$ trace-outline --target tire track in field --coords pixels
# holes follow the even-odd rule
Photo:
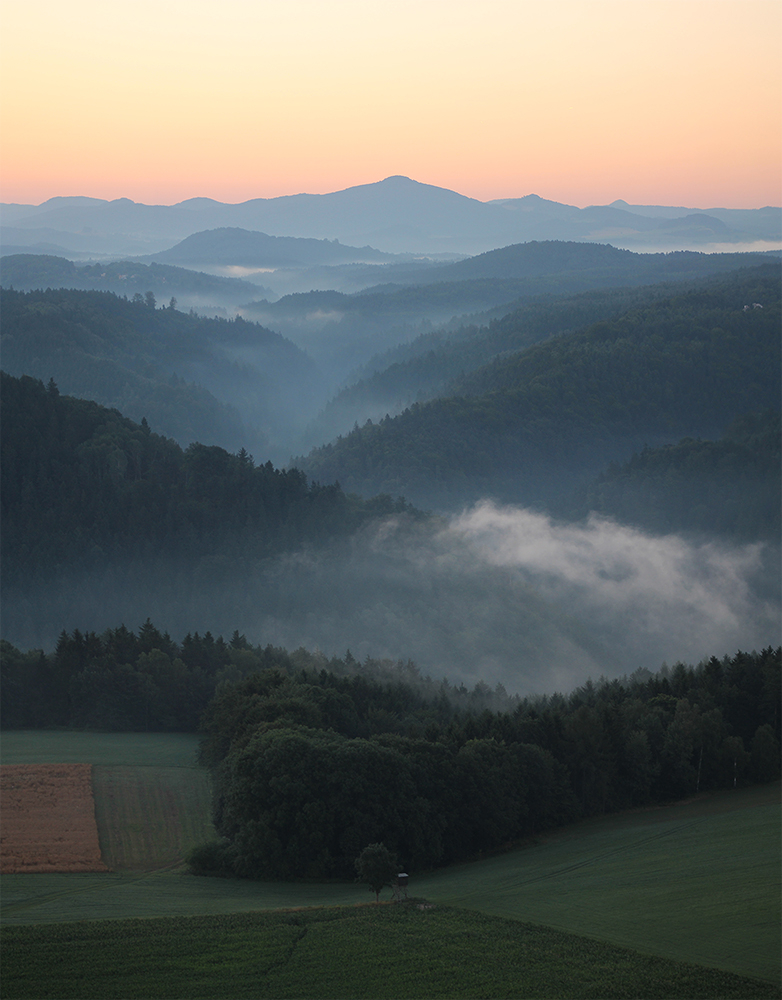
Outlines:
[[[279,969],[290,964],[293,958],[295,952],[300,944],[306,936],[308,932],[308,925],[302,922],[298,919],[294,919],[289,922],[299,926],[298,934],[293,938],[287,953],[280,961],[272,964],[266,970],[267,975],[272,969]]]

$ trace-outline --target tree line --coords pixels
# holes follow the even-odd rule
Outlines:
[[[656,533],[697,532],[745,541],[764,539],[778,541],[780,537],[781,485],[779,472],[782,459],[780,412],[768,409],[760,413],[747,414],[735,420],[719,440],[684,439],[678,443],[657,448],[646,447],[623,463],[614,462],[590,484],[576,491],[566,502],[556,505],[558,514],[569,519],[583,517],[595,512]]]
[[[280,460],[279,437],[295,417],[291,394],[305,400],[318,390],[320,376],[311,358],[277,333],[250,322],[201,317],[172,308],[173,297],[158,309],[154,292],[135,292],[130,298],[106,292],[57,288],[25,292],[1,289],[3,369],[12,375],[55,380],[63,392],[117,408],[139,423],[144,416],[155,429],[175,438],[183,447],[196,440],[237,450],[241,447]]]
[[[429,868],[471,858],[578,818],[677,798],[699,792],[779,777],[781,649],[767,649],[689,666],[681,664],[654,675],[642,672],[620,681],[588,683],[569,695],[520,700],[498,712],[464,703],[443,688],[421,695],[403,685],[374,687],[361,676],[341,677],[329,672],[268,670],[217,690],[202,720],[201,760],[213,767],[216,792],[214,823],[223,840],[198,848],[190,859],[195,872],[269,878],[349,876],[355,857],[365,844],[382,842],[409,868]]]
[[[72,727],[132,731],[201,731],[200,761],[213,770],[216,793],[214,821],[222,840],[197,848],[190,861],[195,872],[269,878],[350,877],[355,856],[369,843],[384,842],[406,866],[420,870],[471,858],[581,817],[668,801],[699,792],[773,780],[780,772],[782,649],[768,648],[650,672],[641,670],[623,679],[589,682],[568,694],[521,698],[479,682],[472,690],[422,676],[413,663],[339,657],[251,644],[236,630],[229,640],[195,632],[176,642],[148,620],[135,632],[122,625],[102,632],[63,631],[53,653],[20,650],[2,641],[2,728]]]

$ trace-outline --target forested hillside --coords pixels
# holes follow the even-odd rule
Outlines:
[[[449,396],[413,406],[395,418],[370,423],[296,461],[312,477],[339,480],[349,491],[403,493],[418,504],[452,508],[486,495],[517,503],[545,503],[578,485],[611,461],[627,458],[633,451],[690,436],[717,437],[734,418],[763,407],[780,407],[780,270],[777,264],[740,272],[701,290],[677,294],[566,336],[560,336],[496,360],[454,382]]]
[[[5,254],[0,261],[0,275],[3,287],[23,291],[63,288],[114,292],[122,296],[145,295],[149,290],[163,303],[168,303],[173,295],[178,301],[179,307],[187,309],[205,305],[214,307],[239,303],[258,296],[264,290],[256,284],[239,279],[219,276],[155,262],[149,263],[128,260],[106,261],[95,264],[77,264],[65,258],[47,254],[20,254]]]
[[[184,450],[175,442],[152,432],[146,420],[140,425],[96,403],[61,395],[53,380],[46,388],[39,380],[2,374],[2,460],[3,588],[40,584],[65,570],[83,570],[171,557],[196,567],[202,559],[218,553],[243,565],[278,552],[347,535],[375,516],[408,509],[388,498],[365,501],[347,497],[337,485],[312,485],[299,470],[278,471],[270,462],[257,466],[244,450],[234,456],[221,448],[194,443]]]
[[[518,300],[547,295],[554,296],[571,295],[601,288],[635,287],[666,282],[691,282],[770,259],[764,254],[705,254],[685,252],[666,254],[639,254],[599,244],[536,241],[507,247],[451,264],[413,267],[401,265],[378,267],[377,285],[349,295],[332,289],[342,286],[338,271],[330,291],[321,284],[311,286],[322,290],[282,296],[277,302],[253,301],[242,308],[243,315],[281,332],[309,351],[340,385],[348,372],[368,361],[373,355],[393,348],[436,326],[451,322],[455,317],[490,310],[508,311],[518,307]]]
[[[295,397],[316,392],[318,373],[313,361],[288,340],[254,323],[200,318],[170,307],[158,308],[153,294],[135,294],[131,300],[110,293],[58,289],[23,293],[2,289],[2,368],[14,376],[27,375],[47,382],[52,377],[63,392],[115,407],[139,422],[144,416],[155,428],[186,446],[194,441],[250,451],[281,461],[284,456],[274,449],[282,438],[287,442],[299,408]]]
[[[589,243],[560,240],[532,241],[517,243],[444,265],[436,271],[425,272],[419,280],[431,282],[489,279],[524,281],[526,294],[556,293],[561,294],[592,288],[625,285],[650,284],[672,280],[691,280],[762,262],[766,255],[741,253],[706,254],[692,251],[677,251],[670,253],[639,253],[600,243]]]
[[[779,541],[782,505],[780,473],[782,458],[779,411],[768,410],[738,418],[718,441],[685,439],[676,444],[654,449],[647,447],[624,463],[613,463],[590,485],[577,491],[575,498],[561,505],[558,512],[569,517],[585,517],[592,511],[656,533],[694,532],[736,540],[760,540]]]
[[[705,282],[602,289],[571,296],[545,295],[509,303],[501,308],[473,315],[418,336],[370,359],[357,373],[363,377],[336,395],[313,423],[310,430],[313,445],[332,439],[369,419],[376,421],[389,414],[393,416],[415,403],[450,394],[453,381],[504,355],[522,350],[555,336],[571,333],[595,322],[617,318],[630,310],[645,307],[659,300],[697,287]]]

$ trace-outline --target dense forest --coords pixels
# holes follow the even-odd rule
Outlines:
[[[167,305],[173,295],[185,309],[203,304],[235,303],[255,297],[263,290],[253,283],[239,279],[218,276],[157,262],[148,263],[126,260],[78,264],[66,258],[45,254],[5,254],[0,262],[0,272],[3,287],[23,291],[63,288],[112,292],[120,296],[145,295],[149,291]]]
[[[131,299],[99,291],[3,291],[2,452],[0,456],[4,627],[0,721],[3,727],[201,732],[200,760],[214,770],[216,842],[196,849],[190,860],[194,872],[268,878],[349,877],[365,844],[383,841],[407,867],[421,870],[477,857],[577,818],[780,777],[780,649],[765,647],[778,601],[780,510],[780,265],[776,261],[702,281],[728,263],[698,255],[634,255],[607,247],[538,244],[420,271],[418,283],[352,294],[314,292],[252,307],[323,343],[320,356],[359,365],[388,341],[394,352],[377,356],[309,429],[314,435],[363,407],[399,407],[284,467],[280,445],[323,404],[322,373],[300,347],[254,322],[198,318],[139,291]],[[426,323],[463,307],[495,310],[434,332]],[[694,661],[650,673],[663,641]],[[599,289],[612,278],[633,287],[655,276],[690,284]],[[704,651],[734,649],[740,633],[755,650],[699,660]],[[411,501],[461,516],[424,514]],[[147,619],[136,631],[106,623]],[[604,671],[622,679],[579,682]]]
[[[657,446],[685,436],[717,437],[733,419],[763,407],[780,408],[780,266],[772,264],[732,275],[706,289],[677,294],[566,336],[560,336],[504,356],[454,381],[447,396],[414,405],[397,416],[355,428],[353,432],[296,460],[296,464],[314,478],[338,479],[346,489],[362,493],[382,492],[403,493],[418,505],[453,508],[487,495],[509,502],[545,504],[589,480],[611,461],[623,460],[646,445]]]
[[[684,795],[779,777],[781,649],[710,659],[694,668],[680,663],[655,675],[641,672],[621,681],[589,683],[568,695],[518,700],[511,709],[477,711],[482,692],[455,692],[444,685],[421,696],[408,684],[377,685],[361,676],[340,677],[328,671],[270,669],[218,690],[203,719],[202,759],[214,768],[216,786],[215,823],[224,840],[196,851],[190,861],[197,871],[259,877],[346,876],[363,845],[382,841],[398,855],[404,867],[420,870],[471,858],[580,817],[670,800]]]
[[[782,460],[780,411],[768,410],[761,413],[744,415],[732,423],[721,438],[715,441],[686,438],[678,443],[655,448],[646,447],[625,463],[614,462],[594,480],[556,507],[558,513],[571,519],[595,513],[660,534],[675,532],[699,533],[726,539],[780,541],[782,498],[780,471]]]
[[[3,727],[77,726],[136,731],[201,730],[201,762],[213,768],[216,786],[215,822],[223,841],[197,849],[190,860],[196,872],[270,878],[351,876],[353,859],[366,844],[383,840],[408,867],[419,870],[470,858],[577,818],[670,800],[692,793],[772,780],[780,775],[780,648],[646,671],[612,681],[588,682],[570,693],[520,699],[480,683],[471,689],[422,677],[413,663],[356,659],[252,645],[236,630],[228,643],[220,636],[189,634],[178,644],[148,620],[135,633],[122,625],[102,633],[63,631],[52,655],[2,645]]]
[[[671,285],[655,285],[641,287],[601,289],[572,296],[543,295],[521,301],[515,300],[495,309],[459,318],[434,330],[429,330],[375,355],[355,372],[359,379],[337,393],[312,424],[310,434],[322,440],[332,438],[351,428],[357,420],[361,425],[368,419],[376,420],[400,412],[413,403],[448,394],[453,380],[484,365],[507,352],[523,350],[550,337],[571,333],[589,324],[608,319],[671,294]]]
[[[172,440],[152,432],[146,420],[138,424],[94,402],[61,395],[53,379],[47,384],[25,376],[19,379],[3,373],[0,402],[3,431],[0,498],[3,528],[3,587],[41,583],[64,568],[88,569],[118,561],[127,563],[165,555],[195,562],[217,551],[243,565],[281,551],[348,535],[369,520],[391,513],[413,512],[405,502],[382,496],[368,501],[346,496],[338,485],[312,484],[298,469],[278,470],[269,462],[258,466],[244,450],[234,455],[218,447],[193,443],[185,450]]]
[[[638,254],[598,244],[536,241],[510,246],[451,264],[388,265],[378,268],[374,283],[352,295],[334,290],[341,279],[337,272],[331,282],[323,285],[321,276],[312,275],[311,289],[284,295],[277,301],[252,301],[242,307],[242,314],[276,330],[309,351],[339,388],[348,374],[379,353],[395,349],[432,328],[459,322],[459,317],[489,311],[498,316],[514,311],[521,303],[537,298],[547,299],[608,288],[649,286],[663,282],[689,283],[769,260],[765,254],[706,254],[687,252],[664,254]]]
[[[626,465],[612,467],[555,513],[570,527],[518,510],[495,528],[511,540],[519,526],[534,545],[555,545],[559,561],[554,576],[535,559],[497,565],[476,532],[484,515],[477,509],[465,525],[422,514],[400,497],[383,494],[365,501],[334,484],[311,482],[301,471],[257,463],[247,454],[194,443],[186,449],[100,405],[60,395],[55,384],[2,376],[2,416],[3,636],[21,646],[50,648],[64,626],[76,621],[99,633],[121,618],[143,620],[152,614],[171,633],[185,633],[194,620],[217,635],[240,623],[254,640],[335,652],[349,645],[363,657],[412,657],[429,672],[473,683],[482,675],[501,680],[514,690],[541,691],[555,678],[656,666],[663,658],[686,657],[697,660],[716,644],[768,643],[772,610],[778,600],[778,417],[772,412],[742,421],[721,442],[695,441],[641,453]],[[601,528],[583,520],[592,508],[651,532],[701,532],[706,541],[660,540],[669,581],[663,594],[644,568],[627,566],[611,552],[619,540],[640,553],[656,543],[622,524]],[[588,575],[588,590],[577,589],[573,545],[588,545],[603,573],[632,572],[634,582],[618,602],[608,596],[602,576]],[[633,608],[643,623],[650,598],[667,608],[664,634],[653,624],[628,631],[625,623]],[[731,615],[713,618],[712,596],[720,603],[727,578],[737,581]],[[764,541],[760,549],[713,548],[717,537],[725,544]]]
[[[362,426],[368,418],[375,422],[403,411],[415,403],[455,394],[458,380],[496,360],[500,360],[553,337],[569,335],[601,321],[614,321],[629,312],[649,307],[660,300],[702,289],[725,279],[721,277],[694,281],[601,289],[573,295],[543,295],[507,303],[495,309],[458,318],[435,329],[429,330],[374,356],[354,373],[356,380],[336,394],[308,429],[314,446],[348,431],[357,423]]]

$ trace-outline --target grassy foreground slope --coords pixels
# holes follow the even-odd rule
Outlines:
[[[117,998],[297,998],[495,997],[500,998],[668,998],[770,998],[778,995],[776,985],[656,958],[545,928],[449,907],[420,908],[416,903],[399,906],[369,906],[166,920],[140,920],[6,929],[4,933],[4,998],[111,1000]]]
[[[538,845],[473,864],[455,867],[415,881],[415,890],[433,900],[511,918],[532,921],[653,954],[780,982],[780,785],[773,784],[701,797],[690,802],[586,821],[562,830]]]

